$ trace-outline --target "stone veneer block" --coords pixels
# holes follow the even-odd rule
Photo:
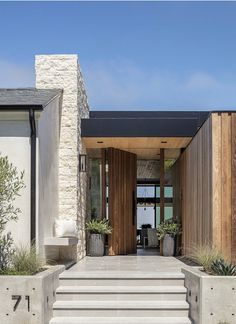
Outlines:
[[[86,206],[87,200],[86,196],[87,174],[79,174],[78,165],[78,158],[80,153],[85,153],[85,149],[82,143],[81,136],[81,118],[89,118],[89,108],[82,76],[79,66],[77,55],[36,55],[35,65],[36,73],[36,87],[40,89],[49,89],[58,88],[63,90],[61,109],[60,132],[59,161],[59,218],[72,219],[77,221],[79,230],[78,257],[80,258],[84,256],[86,251],[85,242],[85,231],[84,227],[86,214]]]

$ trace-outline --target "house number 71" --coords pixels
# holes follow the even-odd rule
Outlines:
[[[16,300],[16,302],[14,306],[13,307],[13,311],[15,312],[19,305],[22,299],[22,296],[20,295],[12,295],[12,300]],[[30,310],[30,296],[26,295],[25,298],[25,299],[27,302],[27,309],[29,313]]]

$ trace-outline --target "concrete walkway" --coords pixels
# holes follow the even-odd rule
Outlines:
[[[161,272],[163,273],[168,272],[181,272],[181,268],[188,267],[187,265],[173,257],[153,256],[138,256],[115,256],[93,257],[86,257],[68,270],[68,271],[73,272],[85,272],[89,274],[97,272],[121,272],[144,273],[148,273]]]

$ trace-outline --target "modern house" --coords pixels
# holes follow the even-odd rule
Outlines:
[[[211,243],[221,249],[224,255],[236,261],[236,111],[230,111],[118,111],[90,111],[76,55],[38,55],[36,59],[36,87],[32,89],[1,89],[0,94],[0,151],[2,155],[8,155],[11,161],[25,172],[26,189],[19,199],[20,206],[23,212],[18,223],[10,225],[17,241],[30,242],[35,239],[43,255],[55,251],[56,245],[47,243],[54,237],[54,223],[56,219],[72,219],[77,221],[79,230],[77,248],[77,258],[86,256],[85,220],[91,217],[108,218],[114,230],[108,241],[108,255],[123,255],[136,253],[137,245],[137,231],[143,223],[151,223],[152,227],[157,227],[160,222],[166,219],[175,218],[181,221],[183,229],[182,237],[178,244],[179,253],[188,254],[198,244]],[[59,247],[56,253],[65,253]]]

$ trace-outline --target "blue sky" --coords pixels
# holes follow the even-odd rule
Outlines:
[[[81,66],[85,81],[91,109],[108,110],[173,110],[236,109],[236,2],[44,2],[0,2],[0,87],[21,87],[34,85],[34,54],[43,54],[78,53]]]

